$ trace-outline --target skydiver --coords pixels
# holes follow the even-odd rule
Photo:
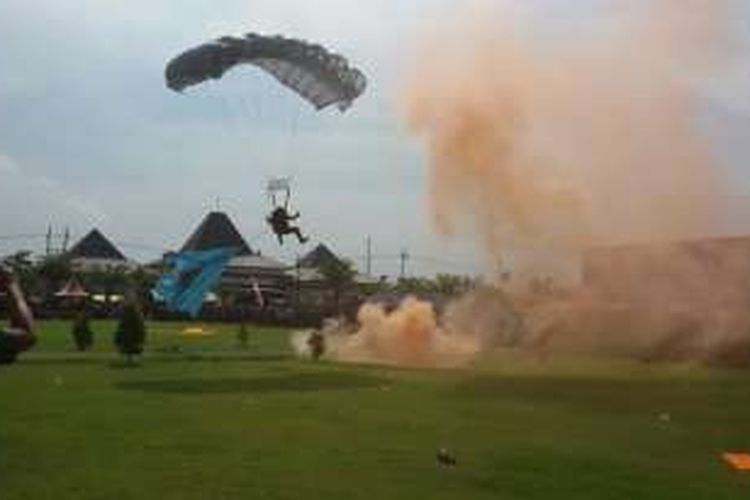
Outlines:
[[[33,332],[33,316],[27,304],[22,291],[11,269],[0,263],[0,290],[6,297],[9,314],[10,324],[8,328],[0,328],[0,364],[10,364],[14,362],[18,354],[31,348],[36,342],[36,337]]]
[[[279,243],[283,246],[283,236],[289,234],[295,234],[300,244],[304,244],[308,241],[307,237],[303,236],[299,228],[295,226],[291,226],[288,222],[298,219],[300,215],[299,213],[291,214],[287,212],[286,208],[279,206],[273,210],[273,211],[266,219],[271,226],[278,239]]]
[[[326,345],[325,344],[325,337],[323,333],[316,330],[311,333],[307,340],[307,343],[310,349],[310,353],[313,359],[313,360],[317,361],[325,352]]]

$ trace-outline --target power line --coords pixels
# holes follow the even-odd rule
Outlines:
[[[16,240],[44,238],[46,237],[46,234],[20,234],[0,235],[0,241],[9,241]]]

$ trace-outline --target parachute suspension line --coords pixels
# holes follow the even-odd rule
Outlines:
[[[285,197],[284,208],[287,212],[289,208],[290,194],[291,194],[289,185],[287,185],[285,192],[286,196]]]
[[[274,209],[283,206],[285,210],[288,210],[291,196],[291,192],[290,179],[285,177],[277,177],[273,178],[270,178],[267,185],[267,192]],[[277,195],[277,193],[282,193],[284,202],[283,205],[279,203],[280,199]]]
[[[255,66],[267,73],[319,111],[332,105],[344,113],[365,90],[367,85],[367,77],[343,57],[318,44],[282,36],[265,36],[254,33],[248,33],[242,36],[225,36],[191,48],[177,55],[167,63],[164,74],[166,86],[170,89],[179,92],[189,87],[221,78],[234,67],[247,64]],[[282,144],[274,163],[286,169],[288,174],[297,166],[293,161],[301,155],[294,150],[290,140],[288,144]],[[269,180],[268,192],[273,203],[277,203],[276,191],[285,191],[284,207],[288,207],[291,195],[289,183],[290,174],[287,178],[275,179],[281,183],[275,188]],[[298,115],[294,115],[291,127],[291,139],[296,143],[298,132]],[[263,114],[262,99],[253,98],[256,116]],[[267,146],[268,142],[254,141]],[[289,151],[282,151],[285,145]],[[281,91],[281,87],[272,87]]]
[[[291,181],[295,178],[299,167],[298,162],[301,156],[297,150],[300,149],[299,132],[299,110],[290,111],[290,116],[288,122],[288,137],[283,147],[286,149],[282,169],[284,177]]]

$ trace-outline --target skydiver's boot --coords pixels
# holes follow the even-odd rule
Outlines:
[[[300,244],[304,244],[310,239],[304,236],[303,236],[299,229],[300,228],[294,228],[292,231],[296,236]]]

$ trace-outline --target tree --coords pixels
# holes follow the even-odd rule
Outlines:
[[[122,309],[118,326],[116,331],[114,341],[119,353],[125,357],[128,363],[132,363],[134,356],[139,355],[143,352],[146,336],[146,329],[144,320],[139,307],[135,302],[127,302]]]
[[[334,300],[336,312],[339,316],[341,313],[341,296],[343,291],[354,283],[354,279],[356,272],[351,262],[347,260],[333,259],[323,262],[318,270],[323,276],[327,284],[334,291]]]
[[[136,299],[144,308],[147,315],[152,306],[152,294],[151,292],[157,280],[157,276],[147,271],[143,267],[138,267],[127,275],[128,287],[130,292],[134,294]]]
[[[37,274],[34,263],[31,257],[31,251],[23,250],[15,253],[9,256],[4,259],[5,264],[10,267],[14,274],[17,278],[22,289],[28,293],[35,289],[38,283]]]
[[[64,284],[73,274],[71,261],[66,255],[51,255],[44,258],[37,267],[37,273],[44,285],[46,299],[52,297]]]
[[[90,288],[99,291],[104,297],[105,303],[109,304],[110,300],[113,295],[121,294],[128,288],[129,282],[127,269],[123,266],[105,266],[103,267],[97,267],[91,270],[86,273],[86,279]]]
[[[474,286],[474,282],[471,277],[449,274],[438,274],[434,280],[435,291],[440,294],[446,296],[456,296],[465,293]]]
[[[406,277],[402,278],[400,277],[396,286],[396,291],[400,293],[417,295],[430,294],[435,292],[435,284],[427,278],[419,277]]]
[[[448,297],[460,295],[466,292],[476,286],[475,280],[469,277],[450,274],[439,274],[433,279],[422,277],[418,277],[400,278],[396,286],[396,290],[401,293],[418,295],[425,294],[436,294]]]
[[[85,308],[82,308],[77,314],[73,321],[72,334],[76,347],[81,352],[89,350],[93,344],[93,333],[90,327],[88,314]]]

